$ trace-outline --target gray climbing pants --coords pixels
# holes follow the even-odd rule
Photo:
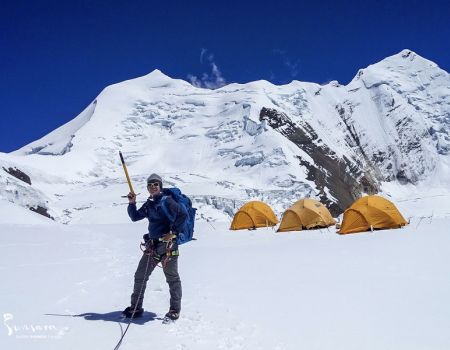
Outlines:
[[[158,263],[165,258],[164,251],[161,251],[159,244],[158,245],[157,253],[161,252],[160,259],[143,254],[143,255],[139,262],[134,278],[134,285],[133,292],[131,296],[131,305],[140,308],[142,307],[147,281]],[[170,309],[180,313],[181,307],[182,290],[181,281],[178,272],[178,256],[171,256],[169,260],[163,265],[163,269],[170,291]],[[145,274],[146,268],[147,266],[147,271]],[[141,293],[139,298],[140,291]]]

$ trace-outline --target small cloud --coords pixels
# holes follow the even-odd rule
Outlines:
[[[223,76],[218,66],[215,61],[214,55],[204,48],[202,48],[200,54],[200,63],[203,64],[204,62],[209,65],[211,71],[207,73],[203,73],[200,77],[190,74],[187,75],[187,78],[193,86],[204,88],[212,89],[216,89],[226,85],[226,80]]]
[[[201,49],[200,58],[200,63],[203,64],[203,58],[207,51],[205,48],[203,48]]]
[[[292,60],[288,55],[287,51],[278,49],[274,49],[273,52],[275,55],[279,55],[282,59],[283,63],[287,68],[290,75],[293,78],[297,76],[299,72],[300,68],[300,60]]]

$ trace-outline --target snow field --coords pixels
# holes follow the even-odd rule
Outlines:
[[[167,311],[169,295],[162,271],[158,267],[149,280],[144,305],[147,312],[143,319],[131,325],[121,349],[166,348],[173,349],[449,349],[450,306],[446,301],[450,291],[448,246],[450,242],[448,234],[449,217],[420,220],[414,216],[410,225],[402,229],[341,236],[332,229],[306,232],[276,233],[270,228],[253,231],[229,231],[226,222],[197,222],[196,233],[198,240],[182,246],[179,268],[183,284],[183,305],[180,321],[171,325],[162,325],[159,319]],[[0,264],[2,279],[0,310],[14,317],[5,321],[0,341],[4,349],[113,349],[126,325],[117,321],[120,311],[128,305],[136,266],[141,254],[138,245],[142,234],[146,232],[145,221],[133,224],[47,225],[1,225]],[[25,329],[24,325],[51,325],[58,330],[34,332]],[[13,334],[8,335],[8,326],[13,329]],[[39,334],[45,337],[36,339],[31,337]]]

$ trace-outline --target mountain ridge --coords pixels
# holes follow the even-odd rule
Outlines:
[[[431,176],[439,178],[440,164],[448,159],[450,147],[450,79],[448,74],[432,62],[407,49],[359,71],[351,82],[345,86],[333,81],[325,85],[295,81],[279,86],[263,81],[227,85],[215,90],[195,87],[183,80],[170,78],[157,69],[144,76],[108,86],[75,118],[49,134],[8,155],[8,167],[37,168],[59,179],[60,197],[51,194],[41,205],[50,211],[55,208],[54,218],[64,217],[64,211],[74,209],[59,207],[60,198],[81,186],[87,188],[104,177],[104,187],[123,181],[117,158],[117,151],[122,148],[129,164],[130,172],[140,179],[149,171],[175,175],[173,185],[187,184],[188,191],[213,198],[224,189],[229,199],[247,200],[256,197],[267,200],[280,211],[291,201],[302,196],[312,196],[323,200],[336,216],[363,193],[375,193],[382,191],[383,183],[418,184]],[[39,180],[32,183],[41,197],[49,188]],[[209,186],[193,180],[193,176],[207,175]],[[198,187],[202,187],[210,193],[199,193]],[[84,200],[80,198],[80,207],[85,207]]]

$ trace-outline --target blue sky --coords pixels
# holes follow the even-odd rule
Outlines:
[[[78,115],[107,85],[146,74],[157,68],[170,76],[187,80],[210,87],[231,82],[244,82],[265,79],[277,84],[289,83],[292,79],[322,83],[332,80],[347,84],[360,69],[407,48],[435,62],[446,71],[450,71],[450,5],[448,1],[291,1],[148,1],[33,1],[2,1],[0,16],[0,152],[9,152],[39,138]]]

